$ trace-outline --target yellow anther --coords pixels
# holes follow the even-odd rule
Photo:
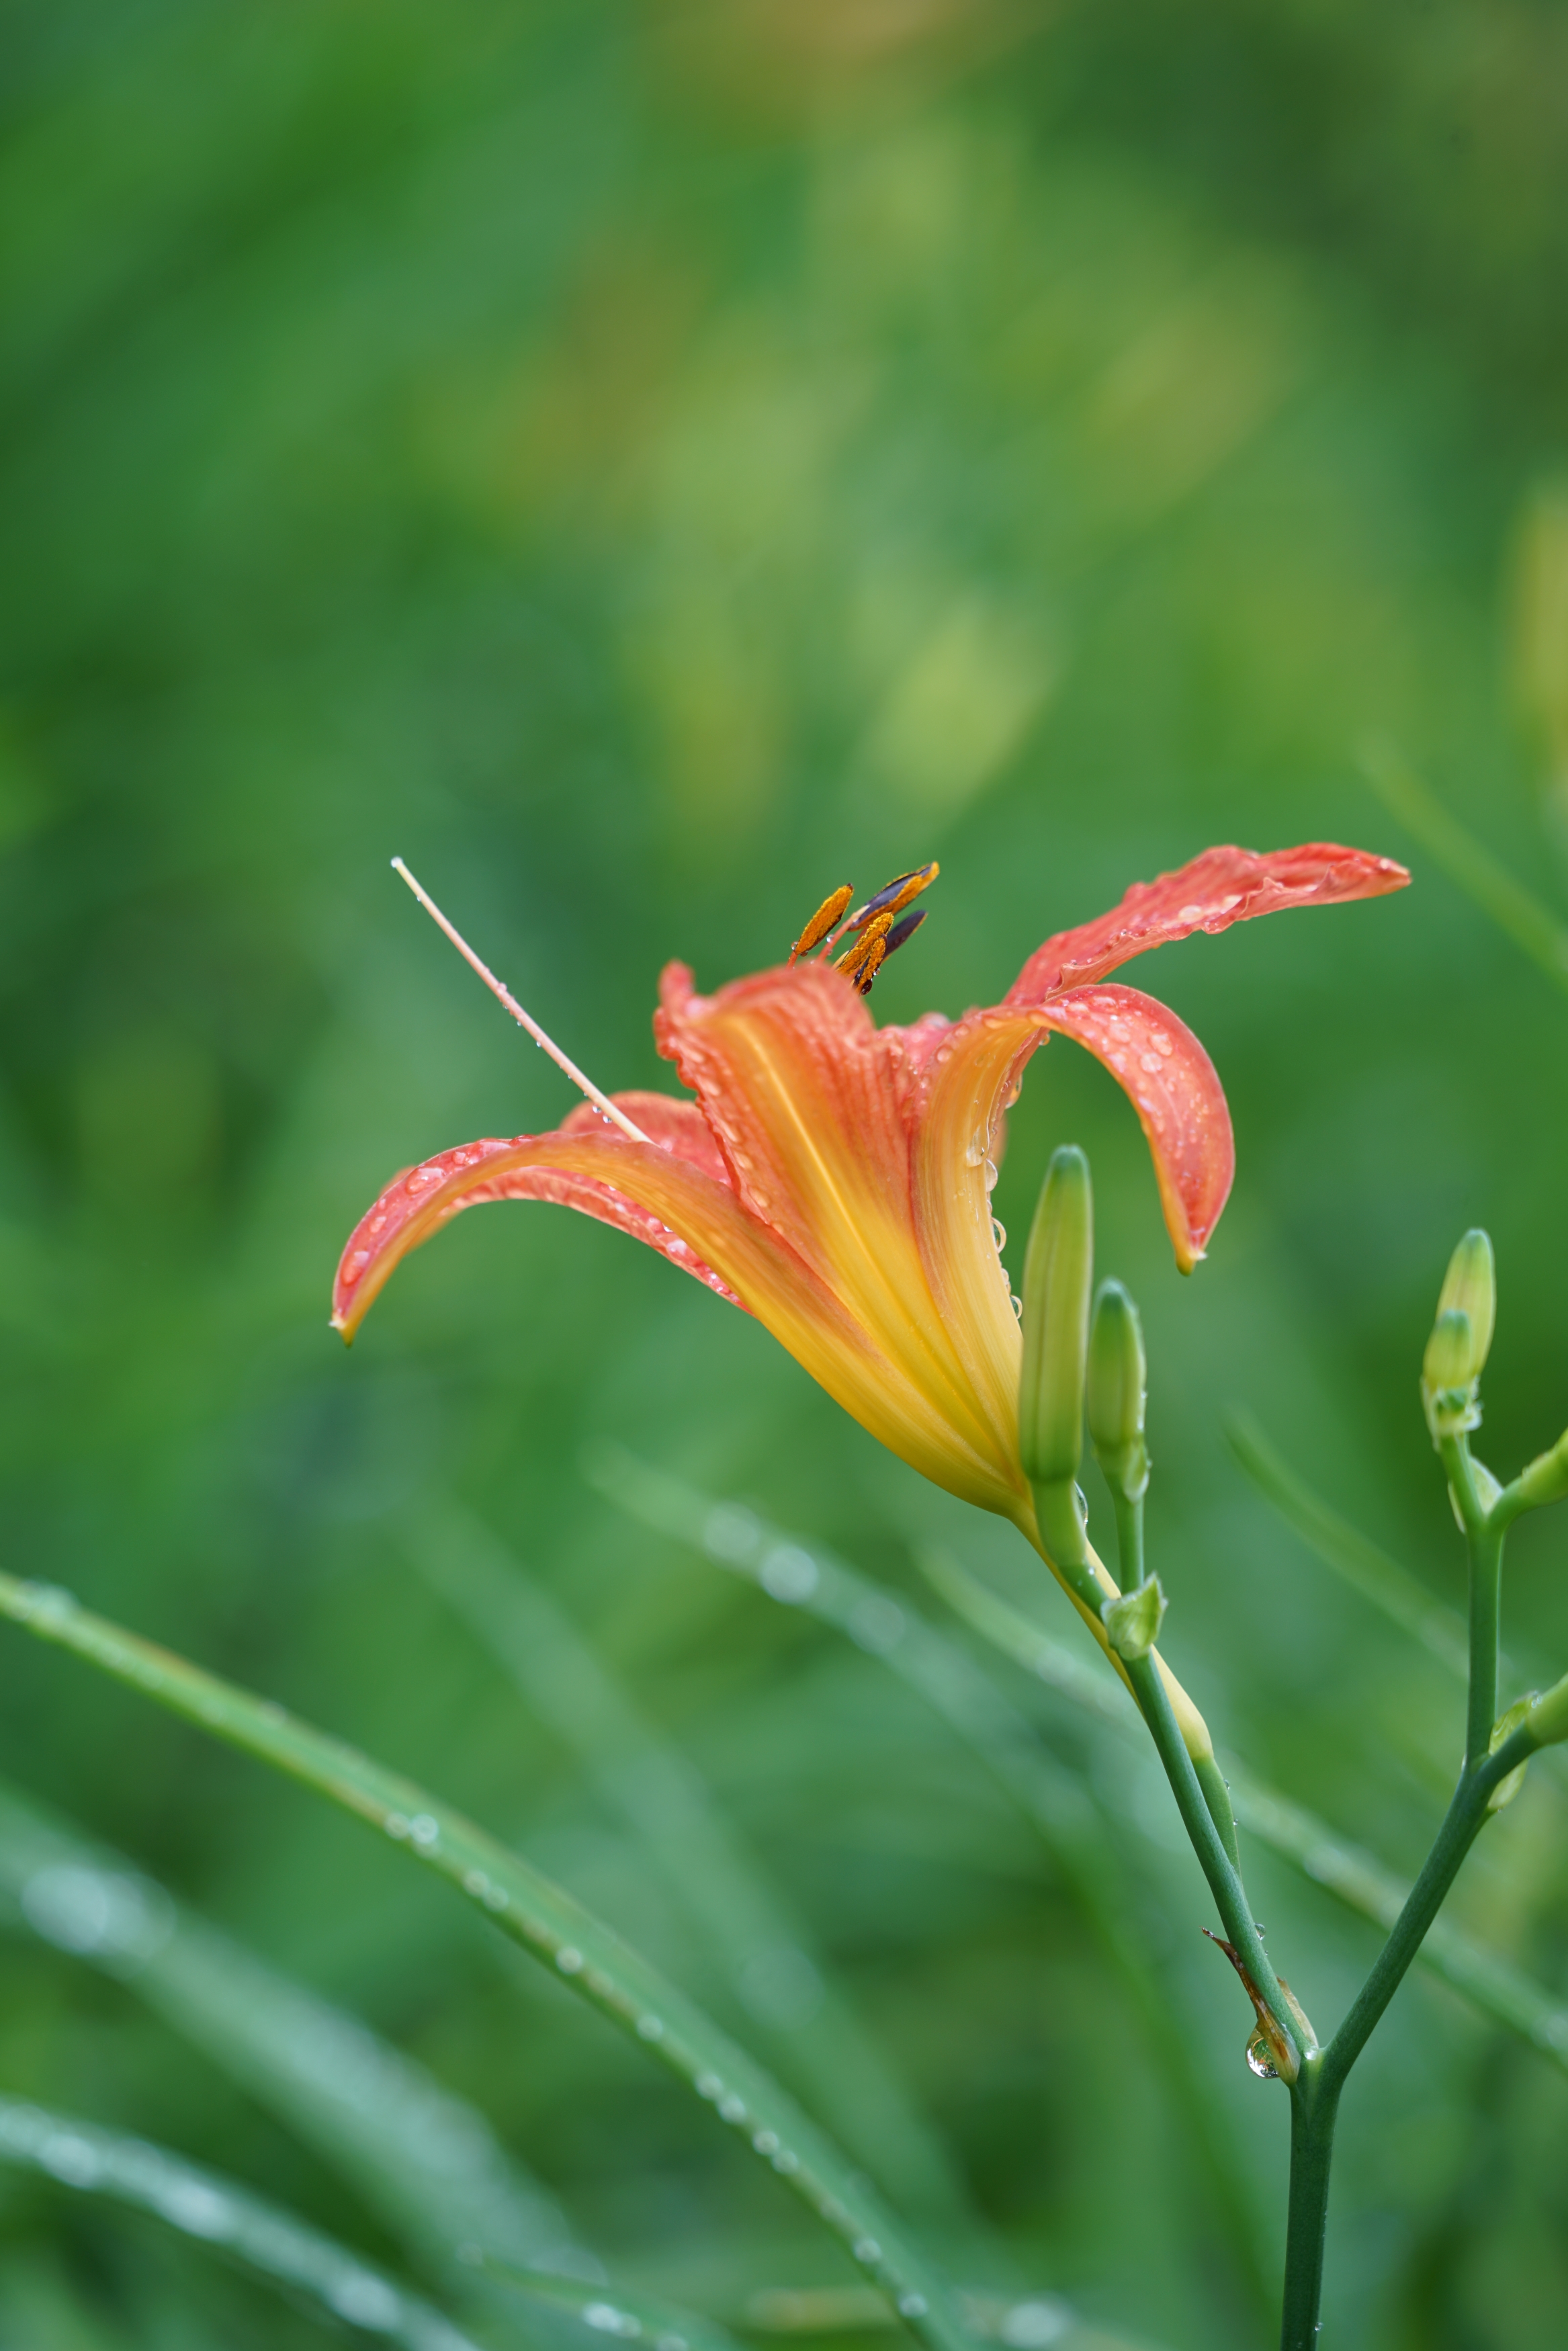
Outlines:
[[[884,911],[872,917],[859,935],[834,966],[858,984],[862,977],[865,965],[874,951],[875,960],[872,967],[873,970],[883,960],[886,951],[883,942],[894,922],[893,913]]]
[[[888,950],[887,940],[880,936],[873,942],[855,976],[855,983],[862,996],[869,995],[874,977],[885,959]]]
[[[939,874],[939,862],[933,861],[924,866],[894,878],[849,917],[845,926],[848,930],[861,930],[883,912],[894,916],[934,882]]]
[[[852,886],[846,883],[832,893],[816,911],[789,951],[789,961],[791,965],[800,956],[808,953],[828,936],[843,914],[852,895]]]

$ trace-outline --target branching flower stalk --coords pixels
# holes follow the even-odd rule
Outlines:
[[[1209,1747],[1179,1724],[1153,1643],[1166,1613],[1164,1593],[1145,1569],[1142,1517],[1149,1465],[1144,1428],[1144,1353],[1136,1311],[1117,1283],[1103,1287],[1089,1330],[1092,1216],[1087,1165],[1080,1152],[1056,1153],[1040,1198],[1026,1273],[1019,1451],[1033,1482],[1042,1548],[1086,1607],[1095,1605],[1145,1720],[1226,1930],[1228,1951],[1254,2004],[1259,2022],[1247,2051],[1255,2071],[1285,2081],[1291,2102],[1291,2158],[1281,2351],[1313,2351],[1319,2341],[1326,2220],[1335,2126],[1345,2080],[1402,1981],[1486,1821],[1518,1792],[1529,1755],[1568,1736],[1568,1679],[1498,1714],[1502,1550],[1507,1529],[1521,1513],[1568,1495],[1568,1435],[1505,1489],[1472,1454],[1469,1439],[1480,1418],[1479,1386],[1496,1319],[1491,1243],[1479,1230],[1465,1235],[1450,1261],[1423,1367],[1422,1401],[1469,1556],[1470,1665],[1464,1760],[1456,1792],[1421,1873],[1361,1991],[1332,2040],[1321,2045],[1304,2011],[1270,1963],[1247,1901],[1230,1804]],[[1114,1592],[1088,1543],[1080,1469],[1086,1393],[1090,1437],[1112,1498],[1124,1593]]]

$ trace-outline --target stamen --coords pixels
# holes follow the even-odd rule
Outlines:
[[[852,886],[845,883],[825,900],[805,926],[800,935],[791,946],[788,960],[792,965],[821,942],[839,921],[852,896]]]
[[[391,862],[423,906],[517,1023],[527,1030],[585,1096],[632,1139],[647,1144],[651,1139],[586,1076],[511,995],[459,934],[398,856]]]
[[[881,913],[872,918],[860,936],[837,961],[835,967],[858,983],[862,977],[866,963],[875,950],[875,962],[871,966],[873,971],[885,956],[884,940],[893,925],[892,913]]]
[[[879,937],[873,941],[856,974],[855,983],[862,997],[869,996],[876,974],[884,960],[889,950],[886,938]]]
[[[922,908],[902,917],[887,935],[885,942],[885,956],[891,956],[905,944],[925,919],[927,910]]]
[[[936,860],[928,864],[896,877],[847,919],[843,926],[844,931],[861,931],[867,923],[883,911],[895,915],[937,878],[940,869]]]

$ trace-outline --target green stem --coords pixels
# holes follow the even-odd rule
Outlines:
[[[1488,1814],[1488,1803],[1498,1784],[1533,1750],[1521,1730],[1477,1767],[1467,1767],[1427,1859],[1361,1992],[1327,2048],[1306,2057],[1292,2093],[1292,2140],[1281,2351],[1316,2351],[1333,2131],[1344,2082],[1413,1961]]]
[[[1299,2030],[1258,1932],[1239,1874],[1221,1835],[1177,1724],[1153,1653],[1127,1664],[1128,1676],[1175,1796],[1190,1841],[1209,1886],[1228,1936],[1284,2035],[1301,2056]]]
[[[1304,2059],[1301,2072],[1291,2092],[1291,2136],[1287,2246],[1280,2351],[1317,2351],[1333,2136],[1339,2104],[1339,2088],[1324,2082],[1321,2054]]]
[[[1443,1439],[1439,1451],[1466,1533],[1469,1571],[1469,1667],[1465,1765],[1467,1773],[1474,1772],[1487,1758],[1497,1716],[1500,1637],[1501,1560],[1506,1518],[1490,1513],[1478,1490],[1467,1438],[1460,1437]]]

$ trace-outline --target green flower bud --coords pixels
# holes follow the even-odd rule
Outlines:
[[[1051,1157],[1030,1232],[1024,1270],[1022,1326],[1023,1353],[1019,1396],[1019,1444],[1022,1467],[1032,1483],[1057,1484],[1075,1480],[1081,1458],[1092,1254],[1092,1212],[1089,1165],[1082,1151],[1066,1145]]]
[[[1521,1474],[1517,1485],[1522,1507],[1541,1507],[1568,1497],[1568,1432],[1554,1447],[1531,1461]]]
[[[1472,1357],[1455,1386],[1479,1377],[1490,1353],[1495,1322],[1496,1284],[1492,1246],[1486,1231],[1474,1228],[1464,1236],[1453,1253],[1439,1296],[1437,1319],[1440,1322],[1447,1313],[1457,1311],[1468,1317]]]
[[[1134,1662],[1145,1656],[1158,1637],[1167,1604],[1157,1577],[1149,1577],[1134,1590],[1104,1604],[1102,1613],[1111,1647],[1124,1662]]]
[[[1140,1321],[1134,1302],[1119,1281],[1103,1282],[1096,1297],[1089,1349],[1087,1381],[1087,1417],[1094,1454],[1108,1483],[1129,1502],[1141,1501],[1148,1484],[1149,1464],[1145,1435],[1146,1363]]]
[[[1534,1744],[1542,1747],[1568,1740],[1568,1676],[1542,1695],[1531,1700],[1525,1720]]]
[[[1461,1309],[1450,1308],[1439,1312],[1424,1353],[1421,1386],[1424,1409],[1435,1445],[1479,1426],[1480,1415],[1476,1400],[1474,1338],[1468,1315]]]

